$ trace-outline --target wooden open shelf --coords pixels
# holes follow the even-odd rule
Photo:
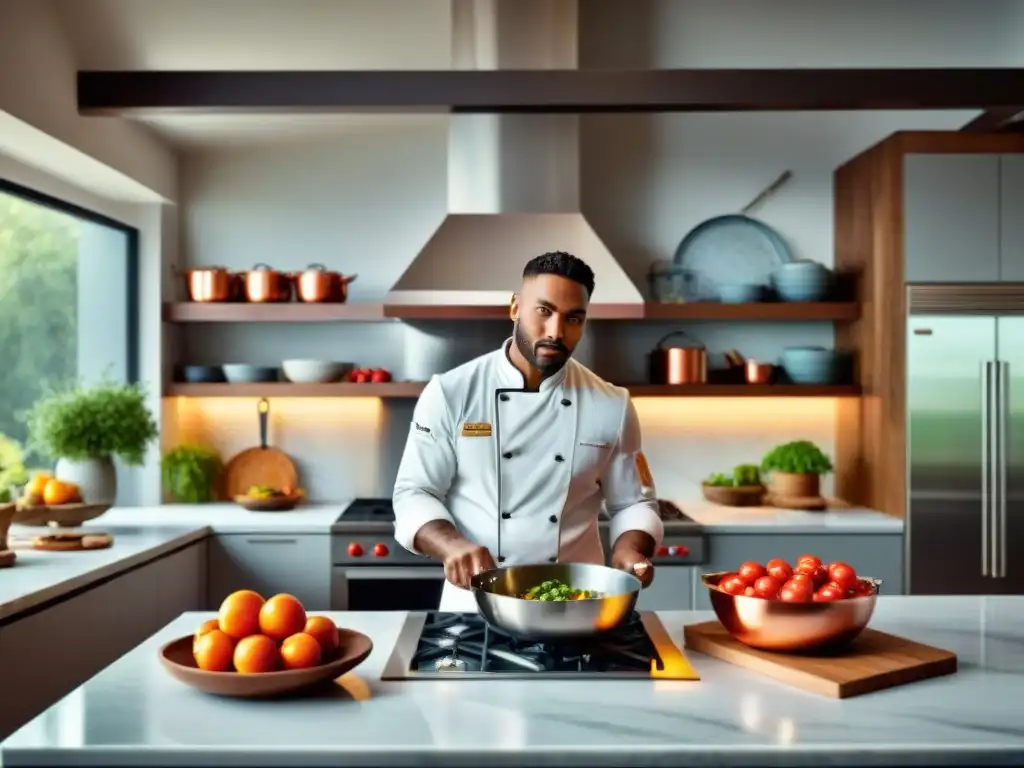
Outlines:
[[[508,306],[486,306],[388,305],[376,303],[212,303],[176,302],[164,304],[163,320],[172,323],[236,322],[282,322],[305,323],[348,321],[416,320],[508,320]],[[788,322],[831,321],[852,321],[860,318],[861,308],[857,302],[763,302],[744,304],[727,304],[707,302],[692,303],[598,304],[591,305],[589,317],[595,320],[783,321]]]
[[[164,394],[169,397],[373,397],[399,399],[417,398],[426,384],[419,382],[395,382],[375,384],[335,383],[313,384],[281,383],[231,384],[220,383],[208,384],[173,383],[167,387]],[[639,384],[627,386],[633,397],[854,397],[861,393],[860,387],[853,385],[840,385],[820,386],[784,384],[775,385],[719,384],[695,385],[661,385]]]

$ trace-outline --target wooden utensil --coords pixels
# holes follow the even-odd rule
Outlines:
[[[734,639],[718,620],[684,627],[685,648],[711,656],[815,693],[835,698],[847,698],[913,682],[953,673],[957,671],[957,657],[954,653],[867,628],[843,652],[826,655],[792,654],[773,653],[752,648]]]
[[[113,542],[113,537],[105,533],[66,533],[37,536],[27,540],[17,540],[11,543],[12,547],[41,551],[62,552],[86,551],[109,548]]]
[[[259,446],[249,448],[234,456],[227,464],[224,474],[224,489],[228,499],[246,495],[252,486],[266,486],[280,490],[287,489],[295,490],[298,486],[298,473],[291,459],[283,452],[268,445],[269,400],[262,398],[258,402],[258,409],[260,440]]]
[[[244,496],[236,496],[234,501],[248,511],[263,512],[277,512],[293,510],[303,500],[303,496],[300,492],[285,496],[275,496],[267,498]]]
[[[13,521],[19,525],[32,526],[44,526],[72,528],[79,526],[86,521],[94,519],[100,516],[110,509],[112,505],[108,504],[69,503],[60,505],[37,505],[20,507]]]
[[[14,564],[16,557],[15,552],[8,546],[8,532],[13,519],[17,512],[17,506],[13,503],[4,503],[0,505],[0,568],[9,567]]]

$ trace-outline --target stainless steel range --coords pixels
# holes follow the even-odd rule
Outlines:
[[[684,680],[699,679],[683,653],[672,641],[658,617],[652,612],[640,611],[624,626],[594,637],[559,643],[542,643],[516,639],[492,627],[480,615],[439,612],[413,613],[408,616],[382,675],[381,680],[473,679],[645,678]]]
[[[332,527],[332,554],[331,605],[333,610],[393,610],[430,611],[439,606],[444,577],[443,570],[438,563],[406,551],[394,540],[394,512],[391,499],[356,499],[345,509]],[[684,610],[691,607],[697,565],[705,561],[706,540],[700,526],[670,502],[660,500],[659,505],[666,532],[663,544],[652,559],[658,570],[654,583],[639,596],[638,607],[643,610]],[[610,550],[608,538],[608,517],[603,512],[600,529],[605,552]]]

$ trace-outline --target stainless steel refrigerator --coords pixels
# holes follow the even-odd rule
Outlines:
[[[1024,594],[1024,285],[908,285],[907,360],[907,432],[908,508],[906,535],[907,592],[911,594]]]

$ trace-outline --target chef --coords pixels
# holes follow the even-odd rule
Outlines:
[[[611,517],[612,566],[636,574],[647,587],[655,572],[650,560],[664,533],[656,502],[644,497],[635,459],[642,446],[638,418],[627,391],[605,381],[570,356],[584,333],[588,304],[595,286],[593,271],[581,260],[563,251],[540,255],[526,264],[520,289],[511,299],[512,336],[498,349],[431,379],[417,402],[394,488],[395,538],[405,549],[442,561],[446,577],[440,611],[469,612],[478,610],[469,587],[473,575],[497,566],[551,562],[606,563],[597,525],[602,501]]]

